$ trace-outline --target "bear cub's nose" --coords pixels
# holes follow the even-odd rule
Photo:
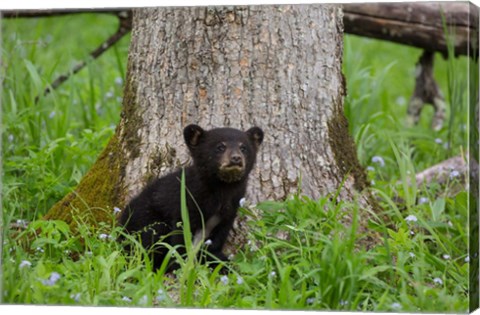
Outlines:
[[[232,155],[230,159],[230,163],[233,165],[242,166],[242,157],[239,155]]]

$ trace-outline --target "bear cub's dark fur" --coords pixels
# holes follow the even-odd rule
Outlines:
[[[186,197],[192,236],[194,243],[208,239],[212,242],[207,246],[207,250],[220,261],[228,260],[222,249],[235,219],[240,200],[245,195],[248,176],[253,167],[258,149],[263,140],[263,131],[257,127],[253,127],[245,132],[231,128],[217,128],[207,131],[196,125],[189,125],[184,130],[184,139],[193,159],[193,165],[185,168]],[[184,242],[181,224],[180,189],[181,169],[155,180],[146,187],[127,205],[120,218],[120,222],[129,233],[139,232],[142,244],[146,249],[153,249],[153,268],[158,270],[168,251],[167,247],[154,244],[160,240],[173,246],[182,245],[176,250],[184,254]]]

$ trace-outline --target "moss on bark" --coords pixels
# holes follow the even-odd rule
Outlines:
[[[340,105],[336,104],[334,108],[333,118],[328,122],[328,130],[329,134],[328,138],[335,157],[336,163],[339,167],[341,179],[349,175],[353,176],[354,180],[354,188],[360,192],[369,186],[365,170],[359,162],[357,157],[356,146],[349,132],[348,121],[344,115]]]
[[[352,176],[354,180],[353,186],[355,190],[361,194],[360,198],[356,199],[362,209],[359,220],[359,231],[365,235],[357,241],[357,245],[369,248],[382,242],[382,236],[377,231],[369,229],[369,220],[375,221],[379,220],[388,221],[388,218],[382,215],[383,210],[368,188],[370,186],[366,172],[364,168],[358,160],[355,143],[352,137],[349,133],[348,122],[343,112],[343,106],[337,103],[334,107],[334,111],[333,118],[328,122],[329,141],[334,154],[334,157],[339,168],[340,181],[348,176]],[[375,213],[374,216],[371,212]]]

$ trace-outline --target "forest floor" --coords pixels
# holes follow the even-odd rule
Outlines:
[[[411,176],[453,156],[466,154],[468,146],[467,58],[447,59],[435,55],[435,76],[449,104],[455,103],[447,112],[448,121],[440,131],[433,131],[430,126],[433,109],[426,107],[417,126],[407,126],[406,112],[415,81],[415,64],[422,51],[411,47],[346,35],[344,43],[344,69],[347,85],[345,112],[361,163],[367,169],[372,191],[390,222],[371,225],[384,237],[382,243],[369,250],[354,247],[360,236],[355,225],[347,228],[338,223],[345,210],[357,217],[358,205],[345,203],[335,204],[326,199],[312,200],[297,194],[285,201],[264,201],[255,206],[263,216],[260,220],[251,220],[250,242],[229,262],[229,273],[225,275],[187,258],[174,278],[151,270],[147,254],[139,249],[129,256],[115,240],[121,233],[121,228],[103,225],[95,229],[85,226],[74,234],[64,222],[40,220],[50,207],[75,187],[113,134],[120,115],[129,41],[128,36],[52,93],[35,104],[35,97],[60,74],[67,72],[76,63],[87,58],[89,52],[116,30],[116,18],[106,15],[81,14],[73,16],[33,19],[3,20],[2,144],[3,158],[2,190],[3,248],[1,302],[12,304],[53,304],[57,305],[193,307],[255,309],[347,310],[413,312],[467,312],[469,300],[469,196],[459,171],[452,169],[445,184],[414,185]],[[22,235],[33,230],[40,231],[27,249],[18,243]],[[249,215],[250,209],[243,208],[239,215]],[[276,235],[290,235],[280,239]]]

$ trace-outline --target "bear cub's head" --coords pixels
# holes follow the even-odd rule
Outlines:
[[[209,130],[204,130],[200,126],[192,124],[184,128],[184,138],[192,156],[195,168],[202,173],[204,177],[217,179],[226,183],[233,183],[245,180],[253,167],[258,149],[263,140],[263,130],[257,127],[253,127],[245,132],[234,128],[217,128]]]

